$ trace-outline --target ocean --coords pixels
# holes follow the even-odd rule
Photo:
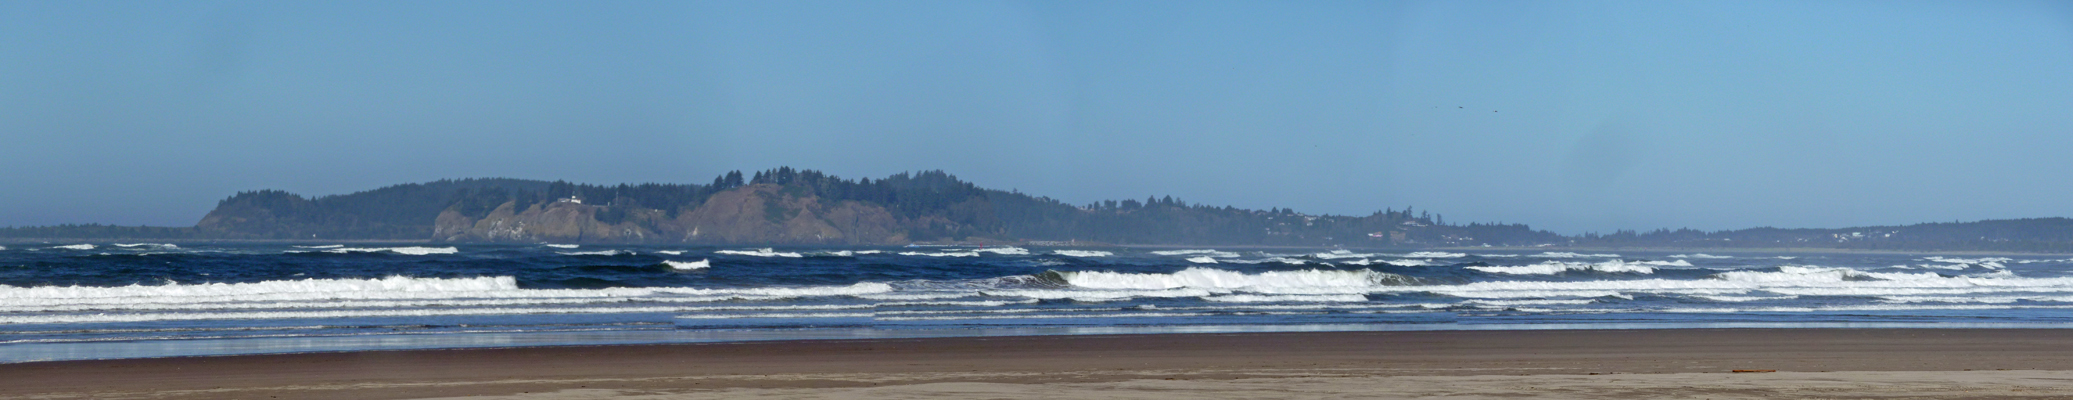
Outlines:
[[[7,245],[0,249],[0,362],[360,350],[813,339],[1214,332],[1501,329],[1602,329],[1796,327],[2073,328],[2073,259],[2038,256],[1951,256],[1845,253],[1441,251],[962,247],[769,248],[577,245],[433,245],[60,243]]]

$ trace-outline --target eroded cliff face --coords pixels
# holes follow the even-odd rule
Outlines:
[[[624,223],[610,224],[596,220],[595,215],[601,207],[567,202],[534,205],[523,212],[514,212],[514,203],[506,202],[483,218],[473,219],[451,210],[442,212],[435,222],[433,240],[446,241],[539,242],[545,241],[566,242],[654,242],[663,237],[639,222],[644,219],[651,220],[661,213],[654,210],[637,210],[631,213]]]
[[[818,197],[772,185],[751,185],[715,194],[699,206],[670,218],[661,210],[638,208],[627,210],[624,218],[615,224],[598,221],[597,214],[607,206],[560,202],[535,205],[525,210],[514,210],[514,204],[507,202],[480,219],[472,218],[450,210],[439,215],[432,239],[437,241],[670,243],[721,244],[811,244],[846,245],[899,244],[908,242],[900,221],[884,208],[850,201],[826,204]]]
[[[674,221],[683,242],[725,244],[782,243],[789,244],[843,244],[847,245],[904,243],[906,239],[899,228],[899,221],[883,208],[851,202],[824,204],[819,197],[786,192],[783,187],[772,185],[753,185],[716,194],[692,211],[680,214]]]

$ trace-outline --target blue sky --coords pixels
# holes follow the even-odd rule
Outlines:
[[[0,2],[0,188],[0,226],[75,223],[188,225],[234,191],[272,188],[319,196],[450,177],[510,177],[602,183],[705,182],[725,171],[795,166],[853,178],[941,168],[984,186],[1047,195],[1074,203],[1167,194],[1199,203],[1351,215],[1411,205],[1465,221],[1520,222],[1565,233],[1656,228],[1822,227],[2072,215],[2073,111],[2073,6],[2063,2],[980,2]]]

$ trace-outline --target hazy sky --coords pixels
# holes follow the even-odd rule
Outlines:
[[[272,188],[319,196],[450,177],[512,177],[601,183],[708,182],[719,173],[790,165],[854,178],[940,168],[983,186],[1051,196],[1071,203],[1170,194],[1196,203],[1357,215],[1410,205],[1466,221],[1522,222],[1564,233],[1655,228],[1827,227],[2073,214],[2073,2],[977,2],[90,2],[0,1],[0,226],[69,223],[188,225],[235,191]]]

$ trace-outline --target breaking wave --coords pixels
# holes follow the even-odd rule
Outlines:
[[[894,288],[884,283],[865,282],[844,286],[729,288],[708,289],[671,287],[649,288],[560,289],[522,289],[511,276],[464,278],[425,278],[394,276],[377,279],[314,279],[233,283],[134,285],[115,287],[63,286],[17,287],[0,285],[0,303],[12,310],[57,310],[66,308],[111,311],[133,309],[165,311],[264,308],[316,308],[400,306],[387,304],[358,304],[353,302],[407,300],[438,301],[416,306],[503,306],[530,304],[622,303],[631,300],[666,301],[720,301],[735,298],[766,298],[852,296],[891,292]],[[503,313],[524,313],[528,310],[507,310]],[[0,317],[0,322],[10,321],[9,317]]]
[[[343,247],[326,250],[324,252],[335,253],[352,253],[356,252],[373,253],[382,252],[407,255],[423,255],[446,254],[454,254],[458,253],[458,249],[454,247],[413,247],[364,248],[351,248]]]
[[[1063,256],[1085,258],[1108,257],[1113,255],[1113,252],[1103,251],[1073,250],[1054,250],[1054,254]]]
[[[1615,258],[1622,257],[1618,254],[1585,254],[1570,252],[1544,252],[1532,255],[1528,257],[1549,258]]]
[[[715,254],[766,257],[800,258],[804,256],[800,253],[792,252],[777,252],[770,248],[762,248],[754,250],[723,250],[715,251]]]
[[[1656,266],[1672,266],[1691,267],[1689,263],[1682,260],[1671,262],[1653,261],[1631,262],[1620,260],[1607,261],[1609,262],[1591,263],[1553,261],[1523,266],[1470,266],[1464,268],[1483,272],[1520,275],[1549,275],[1572,271],[1592,271],[1614,273],[1654,274]]]
[[[953,251],[951,252],[937,252],[933,253],[917,252],[903,252],[897,254],[907,256],[943,257],[977,257],[981,255],[975,251],[965,251],[959,252]]]
[[[688,270],[705,269],[710,268],[710,264],[709,260],[700,260],[698,261],[664,261],[664,264],[676,270]]]
[[[1234,294],[1203,297],[1203,300],[1218,302],[1253,303],[1262,302],[1292,302],[1315,303],[1344,302],[1364,302],[1369,300],[1365,295],[1355,294],[1311,295],[1268,295]]]
[[[997,247],[995,248],[983,248],[972,250],[973,252],[982,253],[992,253],[1002,255],[1030,255],[1029,250],[1017,247]]]
[[[568,252],[557,252],[557,254],[573,256],[607,256],[630,255],[636,254],[635,252],[618,250],[602,250],[600,251],[590,251]]]
[[[1202,256],[1218,258],[1229,258],[1240,257],[1238,253],[1218,251],[1213,249],[1193,249],[1191,250],[1178,250],[1156,251],[1151,252],[1151,254],[1163,256]]]
[[[1367,258],[1376,256],[1378,254],[1364,253],[1356,253],[1346,250],[1332,250],[1334,251],[1313,254],[1311,257],[1326,260],[1352,258]]]
[[[1177,289],[1208,289],[1276,294],[1361,293],[1379,286],[1406,284],[1415,281],[1409,277],[1363,269],[1346,271],[1330,270],[1271,271],[1254,274],[1218,269],[1195,267],[1168,274],[1094,271],[1061,272],[1057,273],[1066,283],[1079,288],[1102,289],[1168,290]]]

